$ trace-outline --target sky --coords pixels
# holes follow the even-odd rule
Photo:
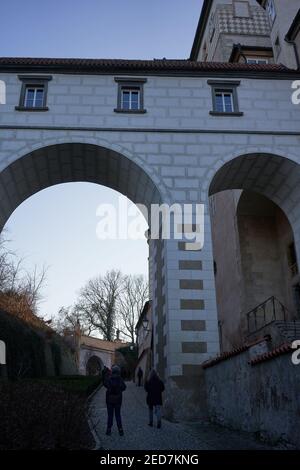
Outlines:
[[[163,58],[188,58],[190,52],[202,5],[202,0],[83,0],[26,0],[1,0],[0,56],[37,57],[73,57],[142,59]],[[44,300],[40,307],[40,314],[47,319],[56,315],[60,307],[72,305],[76,299],[80,288],[92,277],[103,274],[110,269],[119,269],[125,273],[148,275],[148,246],[145,240],[98,240],[96,232],[98,219],[96,213],[99,203],[112,203],[117,208],[120,194],[108,188],[90,183],[69,183],[48,188],[29,198],[16,209],[5,226],[10,243],[9,248],[22,258],[24,268],[30,271],[35,267],[47,266],[46,283],[43,290]]]

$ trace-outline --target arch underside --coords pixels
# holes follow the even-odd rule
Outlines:
[[[145,170],[128,158],[118,152],[91,144],[69,143],[53,145],[36,150],[15,161],[2,171],[0,175],[0,228],[1,230],[12,213],[23,201],[32,195],[48,187],[58,184],[72,182],[91,182],[109,187],[121,193],[137,204],[142,204],[149,208],[152,203],[159,203],[161,199],[159,191]]]
[[[219,323],[221,327],[221,348],[227,350],[238,344],[249,334],[249,327],[247,313],[256,310],[259,305],[264,305],[257,315],[263,312],[263,323],[267,318],[274,320],[276,307],[276,319],[281,320],[284,314],[287,319],[295,319],[299,314],[300,296],[296,294],[299,288],[300,230],[300,168],[298,164],[287,158],[270,154],[248,154],[234,158],[222,166],[216,173],[211,182],[209,189],[209,196],[215,195],[211,220],[217,301]],[[275,298],[273,305],[268,301]],[[260,321],[256,315],[255,322]]]
[[[297,215],[293,213],[300,200],[300,195],[299,191],[300,185],[300,168],[298,164],[286,158],[268,154],[251,154],[238,157],[230,161],[220,168],[215,175],[209,187],[209,196],[225,190],[234,189],[248,190],[262,194],[277,204],[286,214],[290,221],[294,221]]]

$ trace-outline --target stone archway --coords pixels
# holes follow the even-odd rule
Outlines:
[[[37,148],[26,154],[17,158],[0,172],[0,230],[2,229],[12,213],[21,203],[34,194],[46,188],[63,183],[74,182],[90,182],[106,186],[115,190],[126,196],[133,202],[137,204],[142,204],[149,209],[151,204],[163,202],[166,195],[162,184],[157,185],[156,175],[149,174],[149,170],[146,163],[143,167],[142,160],[138,163],[131,158],[112,149],[90,143],[72,142],[68,143],[64,142]],[[149,263],[151,263],[151,245],[150,247]],[[152,260],[153,270],[157,263]],[[154,289],[150,287],[152,292],[154,297]]]
[[[144,204],[147,208],[153,203],[159,203],[162,199],[160,190],[157,185],[148,174],[147,170],[124,155],[113,150],[93,144],[71,143],[55,144],[37,149],[20,157],[0,172],[0,229],[4,226],[10,215],[24,200],[43,189],[57,184],[71,182],[90,182],[100,184],[116,190],[125,195],[135,203]]]
[[[227,350],[241,344],[245,338],[246,320],[243,316],[251,309],[264,302],[272,295],[288,306],[288,316],[294,319],[296,306],[293,307],[292,291],[298,282],[298,272],[291,274],[291,265],[296,262],[296,254],[299,250],[300,192],[300,168],[298,164],[286,158],[268,154],[251,154],[237,157],[224,164],[216,173],[211,181],[209,188],[216,288],[220,333],[223,338],[221,348]],[[286,282],[286,276],[292,277]],[[288,256],[294,259],[288,261]]]
[[[104,365],[102,361],[99,357],[95,355],[91,355],[88,359],[86,363],[86,375],[91,376],[96,376],[100,375],[102,370],[104,367]]]
[[[149,209],[152,204],[158,204],[169,201],[169,196],[156,168],[148,164],[135,154],[131,154],[128,150],[124,150],[118,145],[109,143],[107,147],[98,144],[98,139],[85,140],[85,136],[77,139],[70,137],[70,141],[66,141],[67,137],[61,138],[56,140],[46,141],[43,147],[41,142],[34,142],[31,147],[27,145],[24,152],[20,151],[5,160],[6,165],[0,173],[0,230],[2,229],[12,213],[21,203],[31,196],[46,188],[63,183],[76,182],[89,182],[99,184],[113,189],[128,197],[131,201],[137,204],[142,204]],[[156,251],[156,246],[159,242],[162,247],[163,242],[155,241],[149,244],[149,264],[152,275],[150,275],[150,295],[154,302],[159,296],[156,286],[158,281],[154,274],[166,268],[166,264],[161,263]],[[161,258],[165,255],[162,249]]]
[[[271,154],[255,153],[251,153],[234,158],[229,161],[219,168],[211,180],[208,191],[209,196],[225,190],[241,189],[248,190],[262,194],[271,200],[281,208],[289,219],[294,228],[300,224],[300,212],[297,211],[297,201],[300,194],[300,166],[296,162],[284,157]]]

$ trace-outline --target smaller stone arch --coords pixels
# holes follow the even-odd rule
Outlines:
[[[99,376],[101,373],[104,367],[104,365],[102,361],[97,355],[93,354],[87,359],[86,366],[86,375],[89,376]]]
[[[207,188],[208,196],[227,190],[247,190],[259,193],[273,201],[276,204],[284,211],[294,229],[296,239],[298,236],[297,229],[300,224],[300,207],[298,207],[300,199],[300,165],[295,161],[279,155],[255,153],[250,153],[245,155],[241,155],[224,163],[214,174]]]
[[[204,181],[202,187],[202,191],[201,196],[204,201],[207,197],[207,193],[211,193],[211,187],[215,177],[222,168],[227,164],[229,164],[239,158],[243,158],[251,155],[275,157],[289,161],[292,163],[299,164],[299,157],[296,155],[289,152],[287,154],[286,149],[282,150],[280,148],[269,146],[250,146],[246,147],[242,147],[230,153],[225,155],[221,158],[216,161],[215,160],[206,173]]]

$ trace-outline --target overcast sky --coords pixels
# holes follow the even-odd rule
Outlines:
[[[1,2],[0,56],[124,58],[187,58],[190,52],[202,4],[200,0],[44,0],[12,0]],[[101,202],[118,204],[118,193],[108,188],[88,183],[70,183],[49,188],[31,197],[17,208],[6,225],[11,242],[10,246],[24,259],[24,266],[30,270],[35,265],[48,265],[47,284],[44,290],[45,300],[41,307],[41,313],[47,318],[55,314],[61,306],[67,306],[72,304],[80,287],[91,277],[116,267],[127,273],[147,273],[148,247],[146,241],[119,240],[101,241],[96,236],[97,219],[96,210]]]

